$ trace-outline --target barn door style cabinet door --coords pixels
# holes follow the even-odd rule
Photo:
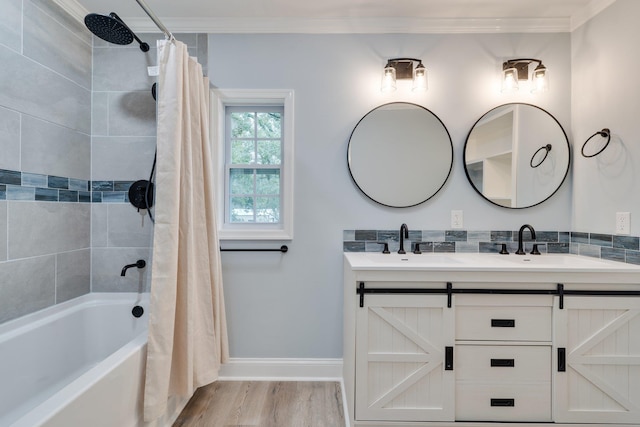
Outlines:
[[[454,421],[454,394],[455,380],[451,364],[454,341],[454,311],[447,307],[447,298],[443,296],[405,295],[369,295],[364,301],[364,306],[358,310],[356,321],[356,405],[356,419],[362,420],[407,421]]]
[[[620,423],[639,425],[640,421],[640,298],[595,297],[573,297],[565,299],[563,309],[556,308],[555,313],[557,356],[558,358],[554,381],[556,390],[556,402],[555,421],[559,423],[595,423],[599,424]]]

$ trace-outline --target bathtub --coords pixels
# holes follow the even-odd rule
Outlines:
[[[189,399],[170,400],[168,414],[156,423],[146,424],[142,422],[142,400],[144,385],[148,317],[147,312],[137,319],[130,312],[135,305],[148,306],[148,298],[139,299],[138,294],[127,293],[115,294],[92,293],[0,325],[0,427],[68,427],[83,426],[102,427],[169,426]]]

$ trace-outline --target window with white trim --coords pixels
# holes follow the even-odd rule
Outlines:
[[[217,146],[218,170],[217,178],[219,238],[223,240],[290,240],[293,235],[293,91],[281,91],[214,90],[212,108],[215,140]]]

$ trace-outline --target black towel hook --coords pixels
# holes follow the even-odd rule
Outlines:
[[[586,158],[591,158],[597,156],[605,150],[609,144],[611,139],[611,131],[607,128],[605,128],[600,131],[595,133],[590,137],[586,141],[583,145],[581,150],[581,154]],[[599,135],[604,138],[607,138],[607,142],[605,143],[604,147],[594,154],[590,155],[585,154],[585,148],[588,142],[597,135]]]
[[[547,145],[543,146],[534,153],[530,161],[530,165],[532,168],[536,168],[540,166],[546,159],[548,155],[552,148],[552,144],[545,144]],[[533,163],[534,159],[538,153],[543,150],[547,150],[546,151],[543,158],[535,165]]]

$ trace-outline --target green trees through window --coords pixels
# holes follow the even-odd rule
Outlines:
[[[279,223],[282,200],[281,196],[282,190],[281,177],[283,158],[283,107],[242,107],[227,107],[226,116],[227,120],[226,144],[227,148],[228,220],[232,223]]]

